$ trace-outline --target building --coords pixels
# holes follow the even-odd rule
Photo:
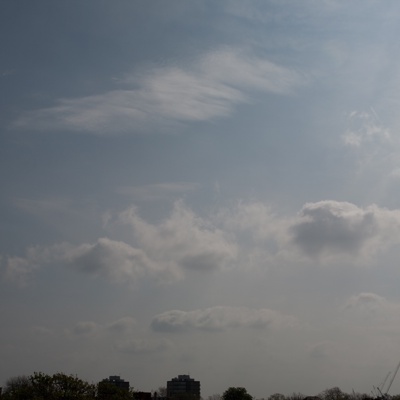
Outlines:
[[[199,399],[200,397],[200,381],[196,381],[188,375],[178,375],[178,377],[174,378],[167,382],[167,398],[175,398],[186,399],[190,398]]]
[[[107,379],[103,379],[99,384],[99,397],[102,399],[106,399],[120,389],[124,390],[129,391],[129,382],[125,381],[122,379],[117,375],[112,375],[114,376],[111,376]]]

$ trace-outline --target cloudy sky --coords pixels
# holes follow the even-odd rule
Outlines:
[[[179,374],[189,374],[201,382],[203,398],[232,386],[244,386],[253,397],[266,397],[275,392],[313,395],[331,387],[370,393],[400,361],[400,266],[400,69],[400,5],[399,1],[345,0],[186,1],[20,0],[0,2],[0,121],[0,219],[0,384],[10,377],[36,371],[72,373],[93,382],[117,373],[141,391],[155,390]],[[391,392],[400,393],[400,378],[394,381]]]

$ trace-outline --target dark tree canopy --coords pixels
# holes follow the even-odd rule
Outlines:
[[[253,400],[253,397],[249,394],[245,388],[241,387],[230,387],[223,393],[222,398],[224,400]]]
[[[59,373],[51,375],[35,372],[33,375],[10,378],[6,383],[2,400],[131,400],[134,398],[132,389],[127,390],[108,383],[101,382],[97,385],[92,384],[80,379],[76,376]]]

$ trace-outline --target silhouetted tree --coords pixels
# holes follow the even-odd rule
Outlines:
[[[134,395],[133,388],[127,389],[119,387],[108,381],[105,380],[98,383],[97,388],[97,400],[130,400],[134,399]]]
[[[224,392],[222,396],[222,400],[253,400],[253,397],[249,394],[245,388],[241,387],[230,387]]]
[[[222,396],[219,394],[215,394],[208,396],[207,400],[221,400]]]
[[[160,386],[157,391],[157,396],[162,398],[166,398],[167,396],[167,388],[164,386]]]
[[[350,395],[341,391],[342,390],[338,387],[332,387],[334,388],[327,389],[320,394],[319,397],[324,400],[348,400],[350,399]]]
[[[18,377],[12,378],[7,381],[2,399],[9,400],[93,400],[95,395],[95,386],[84,381],[75,376],[58,373],[51,376],[43,373],[35,373],[28,377]]]
[[[29,400],[31,395],[31,382],[27,376],[18,376],[10,378],[6,381],[5,387],[3,389],[2,399],[12,399]]]
[[[288,400],[302,400],[306,397],[301,393],[295,393],[295,392],[285,398]]]
[[[268,400],[286,400],[286,396],[280,393],[276,393],[271,395],[268,397]]]

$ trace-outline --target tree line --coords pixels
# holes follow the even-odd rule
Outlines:
[[[36,372],[29,376],[19,376],[8,379],[1,393],[1,400],[130,400],[134,399],[134,392],[132,387],[128,390],[118,387],[105,379],[97,384],[89,383],[73,375],[69,375],[62,373],[58,373],[50,375],[39,372]]]
[[[74,375],[69,375],[62,373],[56,373],[52,375],[45,374],[41,372],[36,372],[28,376],[19,376],[8,379],[0,394],[1,400],[141,400],[139,392],[135,392],[133,388],[125,389],[117,386],[105,379],[97,384],[89,383],[81,379]],[[306,396],[300,393],[293,393],[287,396],[280,393],[276,393],[269,396],[266,400],[400,400],[400,395],[391,396],[383,395],[380,399],[372,393],[370,394],[352,392],[351,394],[346,393],[337,387],[333,387],[322,392],[315,396]],[[222,395],[218,394],[208,396],[207,400],[256,400],[242,387],[229,387]],[[160,386],[158,394],[158,399],[165,399],[166,395],[166,389]],[[182,395],[172,400],[198,400],[189,395]]]
[[[354,392],[354,390],[351,394],[344,392],[339,387],[334,387],[325,390],[316,395],[310,396],[303,395],[302,393],[293,393],[289,395],[285,395],[280,393],[275,393],[264,399],[257,399],[260,400],[400,400],[400,394],[391,396],[384,394],[376,395],[371,392],[370,394]],[[239,387],[231,387],[225,391],[222,395],[216,394],[208,397],[207,400],[255,400],[247,391],[245,388]]]

